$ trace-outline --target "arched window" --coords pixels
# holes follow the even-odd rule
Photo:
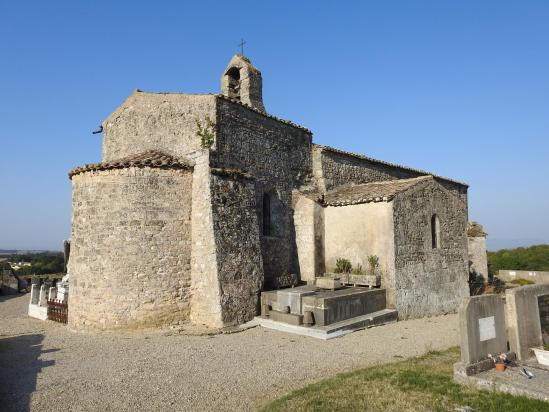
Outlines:
[[[228,87],[229,97],[234,98],[240,100],[240,71],[237,67],[233,67],[228,70],[226,74],[228,77],[229,82],[228,83]]]
[[[263,220],[263,236],[271,236],[271,214],[272,210],[271,205],[271,197],[270,193],[264,193],[263,198],[263,206],[262,210]]]
[[[431,219],[431,230],[432,248],[437,250],[440,246],[440,224],[438,216],[434,214]]]

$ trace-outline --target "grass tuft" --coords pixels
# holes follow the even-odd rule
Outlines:
[[[295,391],[268,404],[263,410],[267,412],[280,411],[367,411],[453,411],[457,408],[471,407],[475,411],[549,411],[549,403],[524,397],[517,397],[506,394],[479,390],[457,384],[453,381],[453,364],[459,360],[459,347],[444,351],[430,351],[424,355],[399,362],[376,366],[338,375]]]

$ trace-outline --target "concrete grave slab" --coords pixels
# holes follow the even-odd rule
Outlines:
[[[385,289],[372,289],[349,287],[348,288],[331,291],[321,291],[309,296],[304,296],[302,300],[303,310],[313,312],[316,325],[324,326],[381,310],[386,308],[386,293]]]
[[[302,297],[307,296],[314,294],[319,289],[314,286],[303,286],[299,287],[284,289],[276,291],[276,295],[277,299],[276,307],[273,306],[273,309],[281,311],[287,306],[290,307],[290,313],[295,314],[303,314],[302,309]]]
[[[384,309],[366,315],[360,316],[323,326],[315,325],[310,327],[275,321],[271,318],[256,317],[253,321],[247,323],[246,326],[252,326],[259,325],[266,328],[320,339],[327,340],[346,335],[347,334],[362,329],[396,322],[398,317],[397,311],[393,309]]]

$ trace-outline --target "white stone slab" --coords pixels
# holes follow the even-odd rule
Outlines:
[[[495,320],[494,316],[487,317],[478,319],[479,327],[479,339],[481,342],[497,338],[496,337]]]
[[[45,307],[33,304],[29,304],[28,314],[29,316],[35,318],[42,320],[47,320],[47,307]]]

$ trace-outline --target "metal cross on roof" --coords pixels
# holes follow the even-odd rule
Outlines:
[[[245,39],[241,39],[241,43],[240,41],[239,45],[241,49],[241,55],[244,55],[244,44],[245,44],[247,43],[243,40]]]

